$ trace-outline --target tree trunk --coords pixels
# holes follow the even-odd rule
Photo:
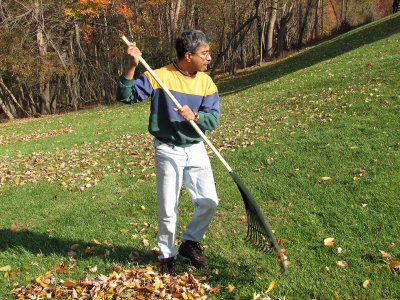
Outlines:
[[[34,15],[37,21],[36,36],[36,40],[38,44],[39,55],[42,60],[45,60],[47,55],[47,43],[45,39],[43,29],[44,31],[42,4],[37,0],[35,0],[34,5]],[[42,73],[44,73],[44,70],[40,70],[39,79],[40,77],[39,92],[40,106],[41,114],[51,114],[50,91],[50,85],[48,81]]]
[[[331,1],[333,0],[330,0],[331,5],[332,9],[333,12],[337,22],[337,26],[340,26],[340,22],[337,12],[336,8],[333,2]]]
[[[10,120],[14,119],[14,117],[11,111],[7,105],[5,103],[1,97],[1,94],[0,97],[0,107],[6,115],[9,120],[10,118]]]
[[[321,0],[321,18],[320,23],[321,33],[323,37],[325,35],[324,26],[324,0]]]
[[[26,112],[21,105],[17,100],[11,90],[6,86],[1,77],[0,78],[0,86],[8,95],[7,99],[8,97],[9,99],[13,100],[7,103],[3,101],[1,101],[2,103],[1,108],[2,106],[3,110],[7,115],[9,113],[15,117],[19,116],[18,115],[18,112],[16,108],[17,107],[28,116],[29,116],[29,113]],[[4,105],[5,107],[4,109],[3,107]]]
[[[288,28],[288,24],[290,21],[293,15],[294,2],[293,1],[288,9],[287,7],[287,3],[284,4],[282,10],[282,15],[279,22],[278,35],[277,42],[278,40],[277,49],[278,55],[281,56],[284,50],[288,48],[287,42]]]
[[[172,49],[174,49],[175,39],[178,33],[178,24],[179,16],[181,5],[181,0],[173,0],[168,6],[169,11],[170,25],[170,46],[171,51],[169,56],[172,57],[174,52]]]
[[[270,58],[273,56],[274,47],[273,43],[274,37],[274,32],[277,15],[278,2],[277,0],[273,0],[272,3],[270,18],[268,25],[267,38],[267,57]]]
[[[311,7],[311,0],[307,0],[307,4],[306,5],[304,19],[302,16],[302,4],[300,4],[300,7],[299,12],[300,16],[299,21],[300,19],[299,25],[299,29],[298,27],[299,32],[298,41],[298,45],[297,45],[299,49],[301,48],[303,44],[303,40],[306,32],[308,20],[309,15]]]
[[[257,22],[258,34],[259,53],[259,55],[258,63],[260,66],[263,60],[264,52],[263,54],[264,46],[264,38],[266,23],[266,21],[264,21],[261,15],[258,18]]]
[[[347,15],[348,5],[348,1],[346,0],[342,0],[341,20],[341,24],[340,25],[341,29],[347,29],[348,25]]]
[[[315,39],[319,39],[320,35],[320,31],[319,29],[320,23],[319,25],[320,14],[321,0],[316,0],[315,20],[314,25],[314,37]]]

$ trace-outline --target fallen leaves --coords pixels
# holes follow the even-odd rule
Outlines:
[[[234,291],[235,287],[234,285],[230,284],[228,284],[227,288],[226,288],[229,293],[232,293]]]
[[[380,257],[385,258],[390,258],[388,259],[392,258],[392,255],[389,253],[382,250],[380,250],[379,249]]]
[[[143,245],[146,247],[150,246],[149,245],[149,241],[148,240],[144,238],[142,241]]]
[[[335,238],[333,237],[329,237],[324,239],[323,244],[326,247],[333,247],[334,245]],[[347,267],[348,263],[344,260],[337,260],[336,263],[337,266],[342,267],[342,268]],[[342,247],[337,247],[336,252],[338,256],[342,255],[343,249]],[[326,265],[323,269],[324,272],[330,272],[330,268],[327,266]]]
[[[336,264],[340,267],[347,267],[348,263],[347,262],[343,260],[338,260],[340,261],[336,261]]]
[[[69,148],[60,149],[56,147],[54,152],[39,151],[24,155],[17,150],[15,155],[5,155],[0,157],[0,187],[7,185],[15,186],[24,185],[28,183],[49,182],[58,182],[66,189],[70,190],[75,189],[83,191],[96,185],[103,177],[113,173],[132,174],[134,177],[137,173],[143,178],[153,177],[154,169],[153,153],[148,146],[152,143],[152,139],[151,135],[147,133],[141,134],[126,134],[115,139],[98,142],[86,143],[82,145],[74,145]],[[130,155],[134,150],[138,155]]]
[[[324,246],[330,247],[334,245],[334,238],[330,237],[325,239],[324,240]]]
[[[370,284],[370,280],[365,280],[362,285],[364,289],[368,288],[368,287]]]
[[[379,259],[384,265],[387,270],[394,274],[400,275],[400,260],[396,259],[393,259],[393,258],[392,254],[382,250],[379,250]],[[392,243],[389,245],[390,246]]]
[[[253,296],[253,300],[272,300],[268,295],[269,291],[270,293],[274,287],[277,281],[273,280],[269,283],[269,285],[266,291],[264,292],[258,293],[254,293]]]
[[[389,270],[393,273],[400,275],[400,260],[393,260],[389,262],[387,266]]]
[[[120,231],[121,234],[128,234],[129,233],[129,229],[127,228],[121,228]]]
[[[66,128],[62,129],[57,129],[42,133],[37,133],[26,135],[19,135],[13,134],[12,143],[26,141],[43,138],[60,135],[70,133],[74,131],[70,128]],[[7,138],[3,136],[1,137],[0,138],[0,145],[6,145],[12,142]]]
[[[87,276],[84,278],[76,281],[72,280],[62,280],[56,282],[54,274],[50,271],[41,276],[37,277],[34,281],[26,286],[15,285],[11,293],[19,299],[38,299],[44,295],[49,299],[61,298],[66,299],[118,299],[122,298],[137,299],[186,299],[190,300],[199,299],[208,299],[209,294],[218,292],[220,289],[213,289],[207,284],[203,282],[206,278],[193,275],[189,273],[185,273],[174,277],[169,275],[160,275],[158,272],[154,271],[152,266],[147,266],[134,269],[121,270],[118,274],[115,270],[107,275],[100,274],[92,277]],[[234,286],[229,287],[233,292]]]
[[[9,265],[5,265],[7,266],[0,267],[0,272],[7,272],[11,271],[11,266]]]
[[[8,230],[13,231],[13,232],[18,231],[19,227],[17,224],[11,224],[8,228]]]
[[[93,266],[92,268],[91,266],[87,268],[88,271],[92,273],[96,273],[98,268],[97,266]]]
[[[17,186],[29,183],[48,182],[55,182],[60,184],[66,189],[84,191],[96,185],[101,179],[110,174],[129,174],[136,178],[137,184],[155,176],[152,143],[153,138],[148,132],[138,134],[126,134],[109,140],[88,142],[81,145],[73,145],[68,148],[54,148],[54,151],[43,151],[24,154],[18,151],[10,155],[0,156],[0,189],[5,185]],[[227,120],[222,128],[209,132],[209,138],[219,151],[234,151],[239,148],[244,148],[252,145],[256,142],[269,139],[271,128],[267,126],[271,121],[265,117],[265,112],[271,109],[267,106],[259,107],[254,106],[248,109],[244,115],[242,111],[235,112],[232,108],[233,113],[241,116],[242,123]],[[72,132],[67,128],[62,129],[55,129],[35,138]],[[21,141],[34,138],[33,136],[21,138]],[[212,139],[217,136],[216,141]]]
[[[274,280],[272,280],[269,285],[265,293],[269,293],[274,287],[276,283],[276,281]]]

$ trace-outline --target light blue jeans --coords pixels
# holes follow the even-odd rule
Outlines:
[[[182,241],[188,240],[197,241],[202,239],[215,213],[218,204],[218,200],[212,171],[210,161],[203,142],[186,147],[171,146],[163,143],[155,139],[154,144],[155,154],[158,209],[158,246],[160,249],[160,254],[159,259],[173,257],[177,255],[176,240],[176,235],[178,208],[179,197],[183,181],[188,191],[194,205],[194,211],[190,221],[181,237]]]

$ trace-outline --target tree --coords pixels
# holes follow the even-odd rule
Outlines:
[[[276,24],[278,9],[278,0],[272,0],[271,7],[270,11],[271,10],[268,24],[267,37],[267,54],[268,58],[272,57],[274,53],[273,45],[274,37],[275,24]]]
[[[211,75],[215,76],[219,72],[235,73],[237,69],[260,63],[312,42],[324,36],[362,24],[390,13],[393,2],[389,0],[251,0],[151,0],[0,0],[0,109],[0,113],[10,119],[73,110],[90,105],[113,104],[116,79],[125,64],[124,46],[120,39],[121,34],[127,34],[131,40],[137,41],[148,62],[155,68],[175,60],[174,42],[176,35],[184,28],[193,27],[203,30],[210,37],[213,53]]]

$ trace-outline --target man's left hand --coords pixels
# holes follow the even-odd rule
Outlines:
[[[174,108],[174,111],[178,112],[183,118],[187,121],[195,120],[196,119],[196,115],[190,107],[186,105],[185,105],[180,108]]]

